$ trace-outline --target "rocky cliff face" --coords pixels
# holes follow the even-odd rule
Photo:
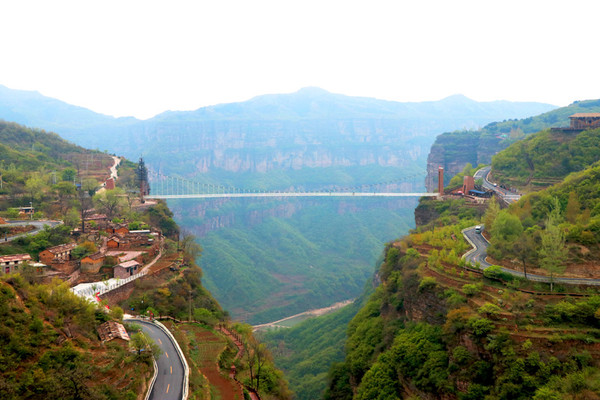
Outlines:
[[[426,187],[428,191],[435,191],[437,188],[438,176],[438,166],[444,167],[444,177],[445,185],[449,183],[450,179],[455,175],[463,170],[466,164],[470,163],[474,166],[481,164],[489,164],[493,155],[508,146],[508,142],[504,141],[500,138],[489,134],[485,134],[480,131],[464,131],[460,132],[445,133],[438,136],[432,146],[427,159],[427,166]]]
[[[434,134],[431,130],[412,131],[411,124],[400,120],[310,120],[293,122],[277,121],[221,121],[209,123],[194,122],[184,126],[173,126],[167,122],[149,126],[132,137],[128,147],[133,148],[146,143],[148,164],[165,172],[186,168],[186,173],[206,173],[212,170],[231,172],[265,173],[276,169],[297,170],[304,168],[319,168],[376,165],[383,167],[406,167],[424,161]]]

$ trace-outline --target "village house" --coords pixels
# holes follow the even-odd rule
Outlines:
[[[26,207],[20,207],[18,208],[19,212],[19,216],[23,217],[28,216],[26,217],[32,216],[35,212],[35,211],[34,207],[30,206],[29,207],[25,206]]]
[[[86,217],[85,220],[86,227],[91,227],[93,221],[95,223],[97,228],[100,229],[106,229],[108,226],[108,218],[106,215],[102,214],[93,214]]]
[[[70,274],[74,272],[79,265],[79,261],[72,258],[71,254],[72,250],[78,245],[75,243],[70,243],[52,247],[40,252],[39,257],[41,262],[47,265],[51,268],[66,274]]]
[[[584,130],[600,128],[600,113],[577,113],[570,116],[570,130]]]
[[[141,264],[144,260],[143,259],[146,252],[138,251],[131,251],[111,250],[106,253],[106,256],[114,257],[117,261],[117,263],[122,263],[127,261],[136,260]]]
[[[123,279],[127,278],[138,273],[141,269],[140,263],[134,260],[129,261],[125,262],[115,265],[113,269],[114,273],[114,278]]]
[[[115,188],[115,182],[113,178],[111,177],[104,182],[104,186],[106,190],[114,190]]]
[[[107,247],[113,249],[125,249],[129,248],[129,241],[125,239],[123,235],[119,234],[113,234],[107,241]]]
[[[108,321],[98,326],[97,331],[100,338],[102,342],[107,342],[116,339],[128,342],[130,338],[123,325],[117,322],[113,321]]]
[[[125,235],[129,233],[129,229],[127,224],[112,224],[106,228],[105,231],[109,234],[116,234]]]
[[[69,243],[48,248],[39,253],[39,258],[42,263],[49,265],[53,263],[71,261],[71,251],[78,245],[75,243]]]
[[[84,257],[80,261],[81,272],[90,273],[97,273],[100,269],[104,263],[105,255],[101,252],[97,252]]]
[[[17,254],[15,255],[10,255],[0,256],[0,262],[1,274],[9,274],[14,272],[18,270],[19,266],[26,262],[30,263],[32,259],[29,254]]]

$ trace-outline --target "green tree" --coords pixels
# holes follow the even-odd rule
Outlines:
[[[560,210],[560,206],[558,199],[554,198],[554,207],[549,213],[545,224],[545,228],[541,233],[541,246],[539,252],[541,267],[550,273],[550,280],[551,292],[553,288],[554,275],[562,273],[565,268],[564,261],[566,260],[567,250],[565,243],[565,236],[563,231],[559,225],[561,219]]]
[[[513,247],[514,253],[522,264],[525,279],[527,279],[527,265],[532,262],[537,258],[537,250],[538,244],[535,238],[538,233],[534,228],[530,228],[523,232],[516,240]]]
[[[69,167],[67,168],[66,168],[62,171],[61,176],[62,181],[73,182],[74,182],[77,172],[73,167]]]
[[[90,254],[96,253],[97,249],[94,243],[89,241],[86,241],[74,248],[71,253],[74,258],[80,259]]]
[[[509,213],[508,211],[502,210],[497,215],[491,227],[492,236],[494,240],[500,240],[512,243],[519,237],[523,231],[523,227],[518,217]]]
[[[61,214],[64,214],[71,205],[71,200],[75,198],[76,194],[76,187],[72,182],[68,181],[64,181],[56,184],[52,188],[55,194],[58,198],[58,202],[60,209]]]
[[[202,247],[198,244],[194,235],[184,231],[180,244],[184,254],[184,262],[187,264],[194,264],[202,252]]]
[[[565,217],[568,222],[572,224],[575,224],[579,215],[581,211],[581,204],[575,191],[570,191],[566,209]]]
[[[495,220],[497,216],[500,211],[499,205],[493,196],[488,203],[488,206],[485,213],[483,217],[483,221],[484,225],[487,229],[491,229]]]
[[[74,228],[79,224],[80,220],[79,212],[74,208],[72,208],[68,210],[64,216],[63,220],[65,225],[71,228]]]
[[[25,185],[28,194],[29,194],[31,201],[40,200],[43,196],[46,185],[43,179],[39,173],[34,173],[30,178],[26,180]]]
[[[95,194],[93,198],[93,203],[97,209],[101,211],[110,219],[119,214],[126,203],[125,197],[126,196],[123,190],[119,188],[111,190],[105,190],[101,192]]]
[[[129,344],[139,357],[143,358],[151,356],[157,358],[161,355],[161,350],[159,346],[149,337],[144,333],[140,331],[131,335]]]

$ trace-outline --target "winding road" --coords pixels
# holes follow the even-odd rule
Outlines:
[[[488,180],[488,176],[491,170],[491,166],[487,166],[478,170],[474,175],[474,180],[482,179],[484,188],[490,190],[494,192],[508,203],[515,202],[519,200],[521,196],[519,194],[506,189],[501,188],[495,185]]]
[[[466,261],[470,263],[474,266],[478,263],[483,271],[493,265],[486,261],[487,253],[487,247],[489,246],[489,242],[480,234],[475,232],[475,227],[471,227],[463,230],[462,232],[467,241],[473,246],[472,250],[466,253],[464,257]],[[553,280],[554,283],[562,283],[580,285],[600,285],[600,279],[592,278],[579,278],[555,277]],[[548,283],[550,283],[550,277],[541,275],[527,273],[527,280]],[[501,267],[502,271],[518,277],[524,278],[525,276],[523,272]]]
[[[0,227],[23,226],[34,225],[35,229],[31,231],[15,235],[8,237],[4,237],[0,238],[0,243],[9,242],[18,238],[23,237],[29,235],[34,235],[40,232],[47,225],[52,228],[59,225],[64,223],[61,221],[56,221],[48,220],[44,221],[26,220],[28,221],[10,222],[0,225]]]
[[[153,400],[180,400],[182,397],[182,390],[184,383],[184,370],[183,363],[177,350],[174,344],[164,331],[159,327],[152,323],[136,319],[132,319],[131,321],[139,325],[146,335],[152,338],[161,349],[161,354],[156,361],[158,369],[158,373],[151,393],[148,399]]]

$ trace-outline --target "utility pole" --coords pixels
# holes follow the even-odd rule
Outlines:
[[[188,321],[192,321],[192,301],[191,303],[192,297],[192,291],[190,288],[189,293],[189,317]]]

